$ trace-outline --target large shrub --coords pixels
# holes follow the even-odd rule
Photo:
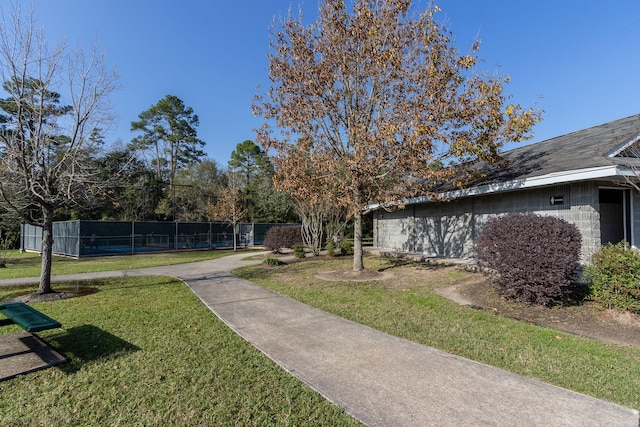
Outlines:
[[[585,272],[585,276],[591,281],[591,299],[605,307],[623,311],[631,311],[640,314],[640,251],[624,243],[602,245],[600,250],[593,255],[590,263]]]
[[[292,248],[296,245],[303,243],[301,233],[301,227],[298,225],[287,225],[285,226],[275,226],[270,228],[265,235],[264,244],[265,248],[275,253],[280,252],[282,248]]]
[[[478,239],[476,248],[478,264],[489,273],[491,282],[499,293],[509,298],[520,301],[546,305],[558,304],[573,291],[572,284],[578,270],[581,247],[581,236],[576,226],[556,217],[542,216],[531,214],[511,214],[493,218],[485,224]]]

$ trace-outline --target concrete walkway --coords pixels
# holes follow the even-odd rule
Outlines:
[[[219,259],[182,265],[103,273],[99,277],[135,275],[169,275],[182,279],[210,310],[237,333],[285,369],[368,426],[623,426],[638,427],[640,422],[639,412],[581,394],[530,379],[389,335],[326,313],[272,292],[230,274],[232,269],[252,262],[242,260],[244,253]],[[79,280],[97,276],[90,273],[53,278],[53,280]],[[12,283],[16,281],[0,281],[0,285]]]

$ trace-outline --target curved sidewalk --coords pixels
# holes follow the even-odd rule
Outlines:
[[[389,335],[316,309],[269,291],[230,273],[233,268],[251,263],[240,259],[246,255],[242,254],[214,260],[182,265],[103,273],[99,277],[135,275],[169,275],[183,280],[210,310],[237,333],[285,369],[365,424],[372,426],[525,426],[640,426],[639,412],[571,391],[530,379]],[[85,274],[72,276],[73,281],[93,277]],[[52,278],[56,281],[70,278],[63,276]]]

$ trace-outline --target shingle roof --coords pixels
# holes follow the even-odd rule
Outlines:
[[[536,177],[560,172],[614,165],[620,163],[607,156],[610,152],[640,136],[640,114],[638,114],[589,128],[514,149],[503,153],[504,158],[509,162],[507,168],[482,168],[487,177],[471,185],[480,185]]]

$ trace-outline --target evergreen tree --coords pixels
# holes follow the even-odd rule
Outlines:
[[[251,140],[246,140],[237,145],[228,163],[228,169],[242,192],[243,206],[246,210],[249,220],[253,222],[285,222],[292,219],[292,207],[287,193],[277,190],[272,183],[275,171],[269,158],[265,152]]]
[[[187,107],[177,96],[167,95],[156,104],[139,114],[139,120],[131,123],[131,131],[143,133],[134,138],[130,144],[131,148],[149,155],[150,163],[155,170],[156,180],[165,184],[165,204],[171,207],[170,212],[165,212],[167,216],[171,216],[175,221],[176,211],[175,199],[177,190],[175,180],[177,171],[197,161],[205,155],[201,148],[206,144],[197,137],[197,128],[200,120],[191,107]]]

